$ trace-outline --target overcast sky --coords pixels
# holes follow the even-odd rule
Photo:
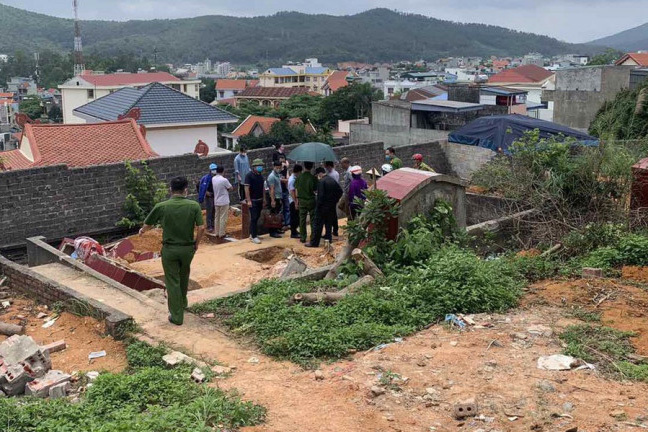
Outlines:
[[[213,14],[243,16],[267,15],[284,10],[341,15],[352,14],[376,7],[384,7],[453,21],[486,23],[550,36],[571,42],[585,42],[643,24],[647,21],[648,0],[416,0],[385,1],[381,0],[285,0],[279,1],[255,0],[79,0],[81,19],[104,19],[117,20],[188,17]],[[72,17],[72,0],[0,0],[4,4],[61,17]]]

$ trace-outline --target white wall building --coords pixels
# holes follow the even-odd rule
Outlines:
[[[152,73],[130,73],[98,74],[88,73],[74,77],[59,86],[62,97],[62,107],[64,123],[71,124],[85,123],[85,121],[72,113],[75,109],[97,99],[110,94],[122,88],[127,87],[139,88],[155,82],[167,85],[195,99],[199,99],[200,80],[184,81],[166,72],[156,72]]]

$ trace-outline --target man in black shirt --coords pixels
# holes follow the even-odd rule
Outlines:
[[[263,161],[260,159],[255,159],[252,164],[252,170],[245,176],[245,193],[247,205],[249,206],[250,212],[250,225],[249,229],[250,233],[250,238],[253,243],[257,244],[262,243],[258,237],[258,223],[264,204],[264,184],[265,180],[262,174],[263,172]]]
[[[322,236],[322,228],[325,227],[325,239],[332,241],[332,236],[331,229],[337,218],[336,206],[343,193],[342,189],[338,183],[331,177],[326,175],[326,170],[322,167],[318,167],[315,172],[319,180],[317,187],[317,193],[315,215],[315,224],[314,231],[311,237],[311,242],[305,245],[307,247],[319,247],[320,240]]]

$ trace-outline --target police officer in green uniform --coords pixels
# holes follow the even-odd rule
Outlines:
[[[304,162],[304,172],[295,180],[295,187],[298,199],[296,206],[299,212],[299,230],[302,243],[306,243],[307,237],[306,221],[308,216],[310,216],[311,236],[311,241],[313,238],[315,219],[315,194],[317,190],[318,180],[311,172],[313,166],[313,162]]]
[[[156,205],[144,221],[144,226],[139,230],[140,235],[160,224],[163,230],[163,245],[161,253],[166,285],[169,314],[169,321],[174,325],[183,325],[184,310],[187,306],[187,295],[191,263],[205,230],[201,207],[196,201],[187,199],[188,180],[184,177],[175,177],[170,183],[171,198]],[[198,227],[196,238],[194,242],[194,227]]]

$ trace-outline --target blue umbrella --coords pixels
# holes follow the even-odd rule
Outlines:
[[[308,142],[300,145],[289,153],[288,158],[295,161],[310,162],[316,163],[328,161],[337,162],[337,157],[330,145],[318,142]]]

